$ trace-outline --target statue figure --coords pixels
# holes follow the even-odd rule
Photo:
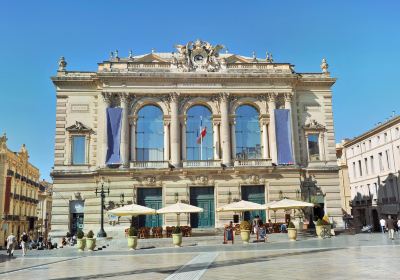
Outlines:
[[[115,58],[118,59],[119,58],[118,55],[118,50],[115,50]]]
[[[131,61],[133,58],[133,53],[131,49],[129,52],[129,55],[128,57]]]
[[[326,59],[324,58],[323,57],[322,62],[320,66],[323,73],[328,73],[328,69],[329,65],[327,63]]]
[[[114,56],[114,54],[112,50],[110,53],[110,58],[109,59],[110,61],[113,60]]]
[[[58,71],[64,71],[66,70],[67,62],[66,62],[64,57],[62,57],[64,56],[60,57],[58,64]]]

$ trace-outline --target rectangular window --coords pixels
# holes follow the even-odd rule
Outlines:
[[[395,128],[396,134],[395,132],[396,138],[399,138],[400,136],[400,131],[399,127],[397,127]]]
[[[371,169],[371,174],[374,174],[375,173],[374,164],[374,157],[372,156],[370,156],[370,165],[371,167],[370,171]]]
[[[385,151],[387,163],[388,169],[392,168],[391,167],[389,155],[389,150],[387,150]]]
[[[353,177],[356,178],[357,178],[356,168],[356,164],[357,163],[353,162]]]
[[[360,159],[358,162],[359,169],[359,173],[360,177],[363,176],[362,168],[361,161]]]
[[[380,153],[378,154],[379,158],[379,169],[380,171],[384,171],[383,161],[383,157],[382,153]]]
[[[318,138],[319,140],[319,134],[309,134],[308,137],[308,148],[310,161],[316,161],[320,160],[319,147]]]
[[[388,142],[387,141],[387,133],[385,131],[384,136],[384,143]]]
[[[372,145],[372,141],[371,138],[368,142],[369,149],[371,149]]]
[[[85,136],[73,136],[72,139],[72,164],[75,165],[85,164],[86,146],[85,140]]]
[[[365,173],[367,176],[369,172],[368,171],[368,158],[364,158],[365,166]]]

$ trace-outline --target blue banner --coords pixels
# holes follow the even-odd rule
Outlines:
[[[121,128],[122,108],[107,108],[107,137],[108,143],[106,161],[106,165],[121,164],[120,155],[120,148]]]
[[[274,113],[275,115],[275,120],[276,138],[277,148],[278,164],[294,164],[293,158],[292,143],[291,133],[290,110],[286,109],[275,109]]]

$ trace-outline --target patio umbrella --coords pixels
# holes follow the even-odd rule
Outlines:
[[[227,211],[240,212],[250,211],[259,210],[265,210],[266,208],[266,206],[256,203],[244,200],[241,200],[241,201],[228,204],[218,208],[217,211],[222,212],[229,212]]]
[[[270,210],[269,207],[277,202],[278,201],[273,201],[269,202],[263,205],[263,207],[264,205],[267,209]],[[272,210],[274,211],[275,222],[276,224],[276,211],[278,210]],[[268,210],[268,217],[270,218],[269,216],[269,212]]]
[[[144,215],[149,215],[156,214],[156,210],[151,208],[146,207],[141,205],[134,204],[130,204],[122,207],[116,208],[108,211],[107,213],[116,216],[130,216],[132,217],[131,222],[131,226],[133,226],[133,216]]]
[[[267,208],[275,211],[281,209],[301,209],[307,207],[312,207],[315,205],[314,204],[302,201],[286,199],[282,199],[282,200],[270,204]]]
[[[175,203],[175,204],[167,206],[158,210],[157,211],[158,214],[164,214],[173,213],[177,214],[177,226],[179,226],[180,222],[179,216],[183,213],[198,213],[203,212],[203,208],[202,208],[184,203],[179,202]]]

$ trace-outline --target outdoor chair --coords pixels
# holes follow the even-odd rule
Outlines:
[[[162,232],[163,231],[162,227],[153,227],[152,229],[153,237],[156,238],[161,238],[163,237]]]
[[[236,224],[234,227],[235,236],[236,235],[240,235],[240,224]]]
[[[166,237],[172,237],[172,232],[174,227],[171,227],[167,226],[166,229]]]

